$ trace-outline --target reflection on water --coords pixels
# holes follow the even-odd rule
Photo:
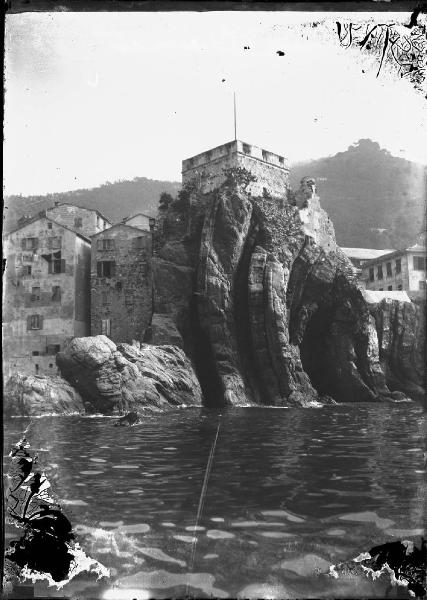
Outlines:
[[[351,558],[385,541],[422,534],[424,485],[423,411],[417,404],[393,405],[334,406],[312,410],[296,409],[238,408],[219,414],[191,409],[146,418],[139,427],[115,428],[111,419],[73,417],[36,419],[27,436],[34,450],[40,449],[40,460],[84,550],[111,570],[111,579],[98,582],[80,576],[59,592],[37,581],[35,591],[52,597],[107,598],[183,597],[187,592],[198,597],[235,597],[241,595],[289,597],[336,597],[344,595],[379,597],[385,592],[381,584],[339,581],[316,575],[329,564]],[[202,517],[196,528],[195,520],[206,464],[220,417],[221,425]],[[6,468],[9,444],[16,441],[29,419],[13,419],[6,428]],[[194,542],[197,551],[192,572],[188,572]],[[17,530],[8,529],[7,538],[15,537]]]

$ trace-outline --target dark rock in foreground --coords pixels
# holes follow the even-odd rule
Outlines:
[[[202,400],[201,388],[189,360],[181,349],[174,346],[157,346],[142,344],[140,348],[126,344],[117,345],[104,335],[90,337],[74,338],[64,350],[57,355],[57,364],[64,378],[81,393],[87,410],[109,414],[131,411],[158,410],[174,406],[191,405],[200,405]]]
[[[39,375],[31,375],[18,372],[10,377],[4,386],[4,416],[39,416],[52,414],[65,415],[85,412],[84,405],[80,394],[65,380],[61,376],[54,377]]]

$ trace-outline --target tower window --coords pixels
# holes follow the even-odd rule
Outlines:
[[[52,228],[52,223],[50,222],[47,223],[47,227],[50,231]]]
[[[98,261],[97,264],[97,276],[100,277],[113,277],[115,273],[115,262],[113,261]]]
[[[379,265],[377,268],[377,278],[379,279],[383,279],[383,272],[382,265]]]
[[[401,273],[401,259],[396,259],[395,268],[395,273],[397,274]]]
[[[374,280],[374,268],[372,267],[370,268],[369,269],[369,281],[373,282]]]
[[[109,336],[111,332],[111,320],[109,319],[102,319],[101,322],[101,334],[104,335]]]
[[[242,148],[243,148],[243,152],[246,154],[251,154],[251,149],[250,145],[243,143]]]
[[[74,222],[74,226],[77,228],[81,228],[83,223],[82,222],[82,217],[75,217]]]
[[[386,269],[387,277],[391,277],[392,275],[392,269],[391,262],[387,262],[386,265]]]

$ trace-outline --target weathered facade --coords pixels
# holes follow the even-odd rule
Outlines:
[[[152,244],[152,236],[150,232],[123,224],[117,224],[112,227],[92,237],[91,280],[91,335],[105,334],[116,343],[123,342],[142,341],[152,315],[152,270],[151,266]]]
[[[56,372],[55,354],[62,349],[65,343],[73,337],[89,335],[90,329],[89,291],[90,287],[90,240],[84,236],[47,217],[40,217],[11,232],[5,239],[5,255],[7,259],[3,291],[3,341],[4,371],[6,375],[18,370],[52,374]]]
[[[403,290],[415,295],[424,295],[426,288],[426,251],[425,244],[421,243],[417,243],[409,248],[383,255],[367,262],[363,265],[362,272],[362,278],[366,284],[366,289],[371,290]]]
[[[111,227],[111,222],[103,215],[98,210],[81,207],[72,204],[55,202],[55,206],[46,210],[46,215],[54,220],[83,235],[89,237],[106,229]]]
[[[155,223],[155,218],[148,215],[141,213],[139,213],[128,217],[122,220],[124,224],[130,226],[147,231],[152,231],[154,227]]]
[[[224,169],[236,168],[244,168],[256,177],[257,181],[250,183],[246,191],[256,197],[266,194],[279,198],[286,198],[289,176],[289,170],[284,157],[238,140],[232,141],[182,161],[182,181],[184,186],[191,182],[196,184],[199,192],[205,193],[219,187],[221,183],[225,180]]]

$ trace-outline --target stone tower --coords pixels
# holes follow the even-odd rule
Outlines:
[[[219,187],[225,178],[223,170],[235,167],[244,168],[256,177],[256,181],[249,184],[247,191],[254,196],[261,196],[266,193],[273,197],[282,199],[286,198],[288,186],[289,172],[286,159],[282,156],[270,152],[256,146],[245,143],[239,140],[235,140],[182,161],[182,181],[183,185],[194,181],[198,184],[200,192],[205,193]]]

